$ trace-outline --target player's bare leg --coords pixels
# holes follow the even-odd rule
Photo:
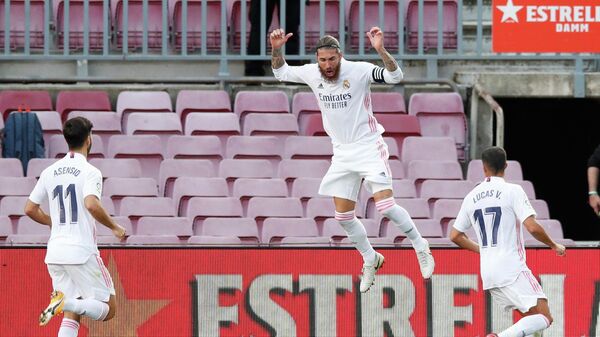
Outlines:
[[[335,210],[335,218],[345,230],[349,238],[355,245],[362,256],[364,261],[360,286],[360,291],[364,293],[369,290],[374,282],[376,271],[384,264],[384,257],[373,249],[367,237],[366,231],[363,224],[355,217],[355,202],[351,200],[334,197]]]
[[[434,271],[435,263],[434,259],[429,248],[429,243],[422,237],[407,211],[395,203],[392,190],[386,189],[373,194],[377,209],[381,214],[391,220],[399,229],[405,233],[410,240],[415,250],[423,278],[429,279]]]
[[[546,299],[538,299],[537,305],[531,308],[528,312],[524,313],[524,317],[512,326],[502,332],[495,334],[489,334],[488,337],[507,337],[528,336],[540,331],[547,329],[552,324],[553,320],[549,308],[548,303]]]

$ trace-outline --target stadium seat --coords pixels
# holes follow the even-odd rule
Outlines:
[[[210,177],[212,178],[192,177],[180,177],[175,180],[173,188],[173,199],[174,205],[179,215],[187,208],[188,200],[193,197],[228,197],[229,195],[228,186],[226,180],[223,178]]]
[[[283,155],[283,145],[276,137],[270,136],[230,136],[227,142],[226,151],[226,157],[233,159],[267,159],[276,167]]]
[[[423,179],[434,179],[457,180],[462,180],[462,171],[459,163],[455,161],[435,161],[415,160],[409,163],[407,173],[407,178],[416,180],[418,189]]]
[[[314,219],[317,223],[321,223],[327,218],[333,218],[335,215],[335,205],[332,198],[312,198],[308,200],[306,207],[306,218]]]
[[[423,47],[425,50],[438,48],[438,0],[425,0],[423,3]],[[457,45],[458,7],[457,2],[453,0],[444,0],[442,7],[443,19],[442,48],[451,49],[456,49]],[[418,13],[418,0],[410,0],[408,4],[406,19],[407,45],[409,50],[414,50],[418,49],[418,30],[419,26]]]
[[[6,243],[11,245],[30,244],[45,244],[48,242],[50,235],[48,234],[10,234],[6,239]]]
[[[127,158],[122,158],[118,159],[112,158],[107,158],[105,159],[90,159],[89,162],[90,164],[99,169],[102,174],[103,178],[140,178],[142,169],[140,164],[137,159]]]
[[[299,92],[293,95],[292,102],[292,114],[298,119],[298,123],[302,132],[306,126],[306,118],[311,115],[319,115],[319,119],[321,112],[315,95],[311,92]]]
[[[390,159],[388,161],[388,165],[392,173],[392,177],[394,180],[398,179],[402,179],[406,178],[406,174],[405,172],[404,165],[400,160]]]
[[[301,135],[308,136],[325,136],[327,135],[324,129],[321,115],[315,114],[308,114],[305,118],[300,127]]]
[[[159,136],[165,149],[169,138],[174,135],[183,135],[183,130],[179,118],[173,113],[140,113],[137,112],[129,114],[126,125],[126,134],[131,135],[138,135],[151,134]]]
[[[144,216],[138,219],[136,234],[139,235],[175,235],[181,237],[191,236],[193,234],[192,227],[192,223],[188,218],[182,217],[158,217]]]
[[[219,176],[231,180],[239,178],[270,178],[274,176],[274,171],[272,165],[268,160],[262,159],[225,159],[220,163],[219,172]]]
[[[299,130],[296,118],[291,114],[256,113],[250,113],[246,115],[243,127],[243,134],[248,136],[267,135],[277,136],[283,140],[290,135],[299,135]]]
[[[306,243],[314,242],[323,243],[323,240],[318,239],[319,235],[317,226],[314,220],[305,218],[268,218],[264,220],[261,236],[261,243],[271,245],[281,243],[281,239],[285,237],[301,237],[306,240]]]
[[[299,198],[280,198],[258,197],[254,197],[249,200],[248,204],[247,217],[253,219],[261,219],[271,217],[283,218],[292,217],[302,218],[303,212]]]
[[[320,178],[309,178],[299,177],[294,180],[292,184],[291,193],[292,197],[300,198],[302,200],[318,197],[322,197],[318,192],[322,179]]]
[[[62,159],[69,151],[68,145],[63,135],[52,135],[49,139],[47,146],[49,153],[49,158],[55,158]],[[104,158],[105,156],[104,146],[101,136],[95,135],[92,131],[92,147],[88,156],[89,159],[100,158]]]
[[[140,217],[146,216],[163,217],[173,217],[177,216],[173,205],[173,201],[171,198],[151,197],[126,197],[121,200],[119,215],[129,217],[134,225]]]
[[[348,24],[348,31],[351,51],[357,51],[359,48],[359,35],[363,35],[372,27],[376,26],[380,26],[380,19],[383,19],[385,24],[382,28],[386,33],[384,36],[384,43],[387,50],[394,51],[398,51],[399,41],[399,36],[402,32],[402,27],[398,27],[398,15],[404,15],[404,8],[399,8],[399,2],[394,0],[386,0],[383,2],[384,10],[383,8],[384,17],[380,18],[379,11],[379,0],[368,0],[364,1],[364,24],[363,31],[360,30],[359,19],[361,17],[359,1],[355,0],[349,1]],[[359,52],[366,52],[373,51],[368,38],[363,36],[365,49]]]
[[[206,218],[203,223],[201,230],[194,234],[199,234],[203,236],[222,237],[236,237],[245,243],[258,244],[260,240],[260,234],[259,234],[256,222],[252,219],[248,218]]]
[[[25,234],[29,235],[34,234],[36,235],[45,234],[49,235],[51,230],[50,226],[44,225],[37,222],[27,216],[23,216],[18,220],[17,227],[17,234]]]
[[[23,172],[23,168],[20,160],[16,158],[0,158],[0,177],[22,177],[24,176]]]
[[[234,182],[232,196],[242,199],[246,199],[254,197],[288,197],[288,190],[285,181],[281,179],[259,179],[239,178]]]
[[[28,162],[27,173],[27,177],[32,177],[37,178],[41,175],[42,171],[51,165],[59,159],[56,158],[33,158]]]
[[[398,92],[371,92],[371,98],[372,110],[374,114],[406,114],[407,112],[405,103],[404,98],[402,94]]]
[[[482,160],[479,159],[475,160],[470,160],[467,170],[467,178],[465,179],[475,182],[480,182],[485,179],[485,175],[483,169],[483,165]],[[523,181],[523,175],[521,165],[518,161],[511,160],[507,160],[507,166],[504,178],[508,181]]]
[[[15,229],[13,229],[13,227],[12,222],[8,216],[6,216],[2,215],[1,217],[0,215],[0,242],[2,242],[5,240],[2,238],[5,238],[10,235],[15,233]]]
[[[204,235],[200,236],[191,236],[188,240],[189,245],[214,246],[240,246],[246,244],[240,238],[231,236],[211,236],[213,235],[207,236]]]
[[[3,119],[6,120],[10,112],[19,110],[26,111],[53,111],[52,101],[50,95],[47,91],[25,90],[18,91],[12,90],[4,90],[0,92],[0,113],[2,113]],[[4,2],[0,2],[0,15],[1,19],[0,22],[3,22],[4,16]],[[3,40],[2,35],[4,31],[1,29],[0,36],[0,40]],[[34,1],[38,3],[43,1]],[[25,1],[17,1],[21,3]],[[13,21],[11,20],[11,25]]]
[[[118,224],[123,227],[126,231],[126,236],[129,236],[135,234],[130,220],[128,217],[120,216],[113,216],[113,220]],[[108,236],[115,237],[111,230],[107,227],[99,223],[96,223],[96,234],[99,238],[104,236]]]
[[[155,180],[151,178],[108,178],[104,181],[103,188],[103,196],[109,197],[113,200],[115,211],[119,214],[121,202],[123,198],[128,196],[143,197],[154,197],[158,196],[158,192]]]
[[[127,114],[133,112],[172,112],[172,103],[169,94],[164,91],[121,91],[118,96],[117,101],[117,107],[116,112],[121,116],[124,130],[126,130]]]
[[[25,47],[25,38],[26,30],[29,28],[29,47],[33,49],[40,49],[44,47],[44,0],[30,0],[29,17],[29,27],[26,26],[25,12],[26,0],[10,0],[9,22],[5,21],[6,15],[5,10],[7,5],[5,1],[0,1],[0,27],[6,27],[6,24],[9,24],[10,34],[10,39],[9,44],[11,49],[21,48]],[[0,32],[0,44],[2,49],[4,48],[6,35],[4,28]]]
[[[102,196],[101,199],[102,206],[104,207],[108,214],[112,216],[116,215],[116,213],[113,200],[110,197],[106,196]]]
[[[12,219],[17,219],[24,215],[24,207],[28,199],[28,197],[19,192],[22,195],[18,196],[5,196],[0,199],[0,215],[8,216]],[[7,193],[6,191],[1,193]]]
[[[224,157],[221,142],[217,136],[211,135],[207,135],[205,136],[173,136],[168,139],[167,143],[166,158],[179,159],[201,159],[210,161],[216,167]]]
[[[79,116],[84,117],[91,121],[94,126],[93,129],[93,134],[100,136],[102,138],[103,144],[108,145],[110,137],[113,135],[117,135],[122,133],[121,116],[115,112],[105,111],[78,111],[76,110],[69,113],[67,119],[73,118]]]
[[[61,121],[60,116],[57,111],[35,111],[41,126],[43,133],[45,144],[48,144],[49,138],[53,135],[62,135],[63,126]]]
[[[446,137],[407,137],[402,145],[401,156],[401,161],[407,166],[411,161],[416,160],[443,161],[456,161],[457,157],[456,148],[453,139]]]
[[[62,120],[65,121],[69,113],[73,111],[102,111],[107,112],[112,111],[112,109],[108,94],[106,91],[96,90],[90,90],[88,91],[60,91],[57,96],[56,101],[56,109],[60,115]],[[90,1],[90,8],[93,8],[93,3],[102,5],[102,1]],[[75,4],[83,3],[83,1],[71,1],[71,6]],[[94,131],[96,131],[96,126],[94,123]],[[70,12],[72,17],[73,13],[74,12]],[[69,34],[73,34],[72,30]]]
[[[398,160],[400,159],[400,152],[396,139],[392,137],[383,137],[383,142],[387,145],[388,155],[389,159]]]
[[[333,154],[333,146],[329,137],[317,136],[290,136],[285,140],[284,157],[286,159],[323,159],[330,160]]]
[[[238,116],[233,113],[189,113],[186,118],[185,127],[185,135],[209,135],[218,136],[222,144],[226,144],[228,137],[241,134],[241,129]]]
[[[403,114],[376,114],[375,117],[378,123],[384,127],[385,131],[383,136],[395,139],[399,149],[402,148],[404,140],[408,137],[421,136],[421,130],[418,119],[416,117]]]
[[[551,219],[548,206],[546,202],[544,200],[538,199],[536,200],[529,200],[530,203],[536,212],[536,219],[545,220],[547,219]]]
[[[121,135],[115,135],[110,138],[108,145],[108,158],[135,158],[139,160],[142,167],[142,176],[158,179],[160,163],[163,159],[161,139],[155,135],[137,135],[133,136]]]
[[[128,0],[128,10],[127,27],[124,27],[124,0],[111,0],[112,18],[113,26],[116,36],[116,43],[118,48],[123,48],[124,35],[127,34],[127,49],[132,50],[132,49],[143,48],[143,32],[145,28],[143,6],[143,0]],[[159,49],[162,47],[163,21],[163,15],[168,17],[170,13],[163,13],[162,8],[162,0],[148,0],[148,18],[147,31],[148,43],[147,47],[150,49]],[[169,34],[169,27],[166,27],[165,34]]]
[[[301,177],[312,178],[322,178],[329,168],[330,162],[326,160],[300,159],[285,159],[280,162],[278,170],[278,177],[286,180],[286,181]]]
[[[552,219],[538,219],[538,223],[543,227],[548,235],[553,239],[564,239],[564,236],[562,228],[562,224],[558,220]],[[528,230],[523,227],[524,237],[525,240],[535,240]]]
[[[461,205],[463,200],[459,199],[439,199],[434,202],[433,207],[433,219],[439,220],[442,227],[443,232],[447,233],[448,224],[450,220],[456,218],[460,210]]]
[[[191,51],[202,48],[202,25],[205,25],[206,51],[219,51],[221,44],[221,1],[215,0],[206,1],[206,23],[202,22],[202,0],[187,0],[187,27],[183,28],[183,1],[180,0],[168,1],[172,7],[174,40],[174,45],[179,51],[183,46],[183,31],[185,28],[187,35],[187,50]]]
[[[251,113],[290,113],[290,109],[287,95],[282,91],[240,91],[235,95],[234,108],[234,112],[239,116],[242,121],[246,114]]]
[[[36,178],[32,177],[12,177],[0,176],[0,198],[7,196],[29,196],[36,184]],[[25,203],[21,206],[24,207]]]
[[[186,242],[179,239],[179,237],[175,235],[132,235],[127,238],[126,243],[129,245],[178,245]]]
[[[176,101],[176,113],[180,118],[182,123],[185,123],[188,113],[203,112],[231,112],[231,102],[228,93],[223,90],[179,90]],[[178,2],[181,0],[175,0]]]
[[[243,215],[242,205],[238,198],[230,197],[193,197],[188,202],[188,207],[178,216],[184,216],[193,220],[195,233],[199,232],[197,228],[201,228],[202,223],[204,219],[212,217],[229,218],[237,217],[241,218]]]
[[[321,36],[321,29],[323,29],[324,34],[333,36],[339,39],[339,26],[340,2],[336,0],[324,0],[324,22],[320,23],[320,1],[316,0],[311,0],[306,2],[305,13],[305,42],[306,52],[309,54],[314,53],[316,45]],[[343,11],[341,15],[345,15]],[[345,30],[343,26],[341,30]]]
[[[467,121],[461,96],[455,92],[449,92],[447,93],[416,93],[411,96],[409,104],[409,115],[417,117],[421,128],[421,135],[428,137],[450,137],[454,139],[456,144],[459,159],[463,160],[466,158],[467,136]]]
[[[531,181],[525,180],[521,180],[519,181],[508,181],[511,183],[517,184],[521,186],[525,192],[529,200],[530,199],[536,199],[536,196],[534,187]]]
[[[84,0],[69,0],[69,12],[68,23],[69,33],[68,48],[71,50],[80,50],[84,48],[84,14]],[[88,22],[89,50],[94,51],[102,50],[104,41],[103,26],[104,22],[103,5],[103,0],[89,0]],[[53,2],[56,18],[56,30],[58,37],[57,45],[60,49],[64,49],[65,27],[65,1],[59,0]],[[108,35],[106,39],[110,38]],[[96,110],[95,108],[90,110]]]
[[[173,186],[176,179],[180,177],[213,177],[217,174],[214,165],[209,160],[195,159],[188,159],[184,160],[178,159],[166,159],[160,163],[159,182],[159,196],[172,197],[173,195]]]
[[[426,180],[421,184],[420,191],[420,197],[427,200],[431,206],[433,202],[438,199],[462,199],[476,186],[475,182],[458,180]]]

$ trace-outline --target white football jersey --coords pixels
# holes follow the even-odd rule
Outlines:
[[[376,139],[384,132],[384,128],[378,123],[373,115],[371,103],[370,84],[374,82],[384,83],[384,69],[368,62],[358,62],[348,61],[342,58],[338,80],[334,83],[327,81],[322,77],[317,63],[308,64],[301,66],[290,66],[286,64],[277,69],[272,69],[277,80],[307,84],[311,88],[317,99],[321,112],[324,129],[331,139],[334,145],[354,143],[364,139]],[[399,82],[403,75],[400,68],[393,73]]]
[[[85,207],[84,200],[86,196],[91,195],[101,198],[102,188],[102,176],[99,170],[87,162],[86,158],[78,153],[69,152],[66,156],[45,169],[41,174],[37,183],[29,198],[33,203],[40,204],[47,198],[49,199],[50,216],[52,221],[51,234],[48,243],[45,261],[48,264],[84,264],[92,254],[98,254],[96,239],[96,233],[95,220]]]
[[[465,198],[453,227],[462,232],[473,226],[477,235],[480,248],[481,275],[484,289],[506,286],[514,282],[522,271],[528,271],[524,246],[522,222],[529,217],[536,214],[524,191],[520,185],[508,183],[501,177],[488,177],[471,191]]]

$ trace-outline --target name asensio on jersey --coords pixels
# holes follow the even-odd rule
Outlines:
[[[78,169],[74,167],[61,167],[59,168],[54,170],[54,175],[55,177],[60,175],[67,174],[71,174],[76,177],[80,174],[81,171]]]

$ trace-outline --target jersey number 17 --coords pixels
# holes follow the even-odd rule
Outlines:
[[[479,209],[475,210],[474,214],[475,222],[479,224],[481,237],[481,243],[482,247],[488,247],[488,233],[486,229],[484,214],[487,215],[492,215],[492,221],[491,246],[495,247],[497,244],[498,229],[501,221],[502,212],[500,207],[488,207],[484,209]]]

